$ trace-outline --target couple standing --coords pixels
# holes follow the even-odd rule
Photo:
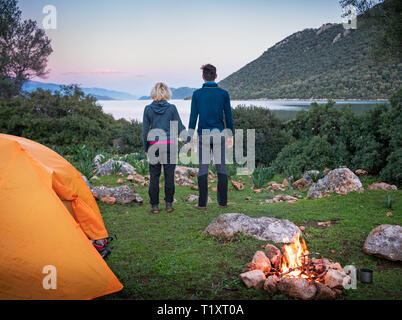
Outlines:
[[[208,197],[208,173],[212,152],[218,178],[217,196],[219,208],[227,208],[228,179],[225,158],[225,147],[233,148],[233,122],[229,95],[227,91],[219,87],[215,81],[217,77],[216,68],[210,64],[202,66],[204,84],[202,88],[195,91],[192,96],[191,111],[189,123],[189,129],[195,130],[198,119],[198,157],[199,161],[198,182],[199,197],[196,209],[206,209]],[[175,186],[175,174],[177,147],[177,143],[174,139],[174,134],[170,132],[171,128],[171,121],[177,121],[179,134],[185,129],[175,106],[167,102],[172,97],[169,89],[164,83],[157,83],[151,93],[152,103],[145,108],[143,118],[143,139],[144,151],[148,154],[152,149],[155,161],[150,161],[149,169],[150,173],[149,196],[153,214],[159,212],[159,180],[163,166],[165,182],[165,196],[166,210],[169,212],[173,211],[173,206]],[[220,133],[224,130],[228,133],[226,137]],[[164,133],[159,135],[154,132]]]

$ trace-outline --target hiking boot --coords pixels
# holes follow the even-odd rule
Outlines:
[[[158,205],[152,205],[151,212],[152,214],[156,214],[160,212]]]
[[[197,204],[193,207],[199,210],[206,210],[207,209],[206,205],[205,207],[200,206]]]
[[[218,208],[223,209],[229,208],[228,207],[228,205],[218,205]]]
[[[167,202],[166,205],[166,211],[168,212],[172,212],[174,209],[172,203]]]

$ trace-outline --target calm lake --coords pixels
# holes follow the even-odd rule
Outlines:
[[[267,108],[273,111],[280,119],[285,120],[293,119],[299,110],[308,110],[312,101],[290,100],[248,100],[246,101],[231,101],[232,107],[235,107],[239,105],[244,105],[248,106],[253,105]],[[116,119],[124,118],[128,120],[138,120],[142,122],[143,112],[145,106],[151,103],[151,100],[142,100],[118,101],[114,100],[112,101],[98,101],[98,104],[102,106],[105,113],[111,114]],[[387,103],[387,101],[355,101],[337,100],[335,107],[340,108],[346,104],[352,105],[353,112],[360,113],[370,107],[380,103]],[[185,126],[187,126],[189,120],[191,101],[189,100],[171,100],[170,102],[176,106]],[[317,103],[325,103],[320,101]]]

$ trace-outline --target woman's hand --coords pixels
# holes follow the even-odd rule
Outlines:
[[[233,137],[230,137],[226,139],[226,145],[228,149],[233,148],[233,146],[234,142]]]

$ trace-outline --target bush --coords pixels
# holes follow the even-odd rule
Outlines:
[[[135,120],[132,120],[131,122],[124,124],[120,135],[119,144],[119,151],[123,153],[131,153],[143,151],[142,132],[142,123]]]
[[[284,130],[284,126],[280,120],[268,109],[260,107],[250,106],[251,107],[242,106],[238,106],[232,110],[235,129],[255,129],[255,158],[257,163],[261,163],[268,166],[276,157],[279,152],[289,141],[289,135]],[[244,132],[244,148],[246,151],[246,132]]]
[[[294,178],[299,177],[301,173],[313,169],[321,171],[326,167],[334,167],[337,159],[334,147],[327,141],[327,137],[314,136],[310,139],[304,139],[296,141],[286,146],[278,155],[273,165],[275,169],[279,172],[285,173],[287,177],[293,176]]]
[[[91,149],[101,149],[105,150],[111,147],[113,139],[118,138],[122,126],[121,122],[116,121],[112,116],[103,113],[102,107],[97,105],[94,97],[86,96],[77,86],[69,86],[63,88],[61,92],[53,93],[39,89],[35,92],[29,93],[27,97],[18,97],[9,101],[0,101],[0,132],[28,138],[51,147],[61,146],[64,148],[73,147],[77,145],[84,144]]]

